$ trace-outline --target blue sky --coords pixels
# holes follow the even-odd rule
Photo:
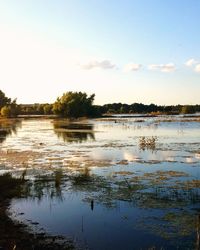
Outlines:
[[[65,91],[85,91],[89,94],[96,93],[96,103],[101,104],[113,102],[122,102],[131,103],[136,102],[164,104],[191,104],[200,103],[200,34],[199,30],[200,22],[200,0],[169,0],[165,1],[159,0],[108,0],[53,0],[18,0],[0,0],[0,31],[1,35],[0,44],[0,87],[8,96],[17,97],[19,103],[46,102],[52,102]]]

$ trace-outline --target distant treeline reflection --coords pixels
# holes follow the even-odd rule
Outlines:
[[[95,140],[95,137],[93,129],[93,125],[91,124],[72,123],[60,121],[55,121],[53,122],[54,130],[55,134],[59,137],[57,138],[62,138],[64,142],[68,142],[73,143],[71,142],[76,142],[80,143],[89,140]]]
[[[8,136],[14,134],[12,133],[16,134],[17,133],[17,129],[21,127],[21,121],[19,120],[0,120],[0,143],[4,142]]]

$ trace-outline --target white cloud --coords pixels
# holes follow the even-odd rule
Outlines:
[[[134,63],[130,63],[124,66],[124,72],[137,71],[141,69],[143,67],[141,66],[143,65]]]
[[[196,60],[192,58],[193,59],[190,59],[184,64],[188,67],[192,67],[192,68],[195,72],[200,73],[200,63]]]
[[[94,60],[96,61],[92,61],[87,64],[80,66],[84,69],[89,70],[96,68],[107,69],[111,69],[116,68],[116,65],[114,64],[109,60],[98,61]]]
[[[148,69],[151,70],[157,70],[163,72],[168,72],[166,73],[171,72],[172,72],[176,70],[175,64],[173,63],[170,63],[166,64],[152,64],[148,66]]]
[[[197,61],[196,60],[192,58],[193,59],[189,59],[185,64],[187,67],[191,67],[197,64],[199,62]]]
[[[195,67],[195,71],[199,73],[200,73],[200,64],[197,64]]]

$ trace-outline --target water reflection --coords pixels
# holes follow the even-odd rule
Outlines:
[[[11,208],[15,211],[24,212],[23,220],[30,219],[38,222],[48,230],[56,234],[69,235],[93,249],[162,249],[194,249],[197,241],[198,221],[200,200],[199,151],[200,132],[199,123],[188,123],[181,125],[176,122],[160,122],[155,126],[155,120],[150,121],[134,121],[130,119],[130,121],[116,121],[96,120],[76,122],[69,122],[65,120],[28,120],[23,122],[23,127],[18,132],[16,136],[9,137],[3,145],[0,160],[7,165],[21,167],[26,158],[28,163],[27,176],[35,180],[27,182],[26,196],[22,199],[13,201]],[[176,133],[183,127],[185,133]],[[8,152],[10,148],[16,150]],[[12,172],[20,170],[16,168]]]
[[[95,140],[95,137],[93,129],[93,125],[91,124],[74,123],[70,123],[67,121],[54,121],[53,123],[54,129],[54,133],[65,142],[71,143],[73,142],[80,143],[84,142],[88,140]]]
[[[4,119],[6,120],[0,120],[0,143],[3,143],[9,135],[15,134],[17,133],[17,129],[21,127],[21,122],[20,120],[8,119],[9,120]]]
[[[25,196],[34,200],[36,200],[37,199],[40,203],[47,196],[49,200],[53,200],[55,199],[58,201],[63,201],[63,192],[62,190],[66,184],[66,182],[68,179],[68,177],[63,175],[63,173],[62,169],[57,169],[53,174],[49,174],[38,176],[36,176],[34,181],[31,181],[27,183],[25,192]]]
[[[13,207],[15,211],[21,209],[26,214],[26,218],[45,224],[47,228],[51,225],[60,234],[67,234],[73,237],[77,237],[81,242],[82,238],[93,249],[104,249],[106,244],[110,244],[105,237],[104,242],[99,245],[99,238],[94,239],[97,232],[99,237],[103,237],[105,231],[109,231],[109,237],[116,240],[109,247],[109,249],[123,249],[117,246],[123,243],[127,249],[147,249],[145,244],[151,247],[153,242],[158,250],[163,246],[167,249],[194,249],[199,244],[198,239],[199,229],[198,225],[199,219],[200,190],[199,188],[200,182],[194,180],[184,172],[177,171],[159,171],[141,175],[132,175],[129,173],[119,172],[114,176],[103,177],[95,174],[88,168],[85,168],[72,174],[59,169],[50,175],[37,177],[29,186],[26,199],[13,202]],[[147,237],[145,243],[141,241],[137,242],[133,234]],[[120,233],[120,237],[116,238],[116,225],[121,225],[123,229]],[[93,223],[90,229],[88,227],[90,223]],[[62,220],[65,226],[61,226]],[[51,208],[48,212],[49,205]]]

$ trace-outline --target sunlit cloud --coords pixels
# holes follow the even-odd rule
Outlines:
[[[125,65],[123,70],[124,72],[139,71],[142,67],[142,65],[140,64],[134,63],[130,63],[126,65]]]
[[[193,58],[189,59],[188,62],[187,60],[185,64],[187,67],[191,67],[197,64],[199,62],[197,61]]]
[[[195,67],[195,71],[199,73],[200,73],[200,64],[197,64]]]
[[[81,65],[81,68],[88,70],[95,69],[93,68],[107,69],[111,69],[116,68],[116,65],[114,64],[109,60],[98,61],[94,60],[96,61],[92,61],[84,65]]]
[[[187,67],[191,67],[195,72],[200,73],[200,63],[196,60],[192,58],[193,59],[189,59],[185,64]]]
[[[168,73],[168,72],[172,72],[176,70],[176,67],[174,63],[170,63],[166,64],[152,64],[148,66],[148,69],[151,70],[155,70]]]

